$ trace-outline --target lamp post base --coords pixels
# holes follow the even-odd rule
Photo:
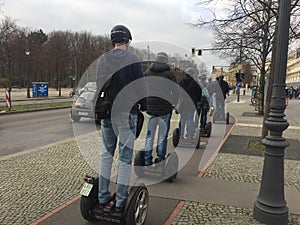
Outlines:
[[[288,208],[287,206],[279,207],[263,205],[263,204],[258,201],[260,200],[256,200],[254,204],[254,208],[253,217],[259,222],[264,224],[273,225],[284,225],[288,224]]]

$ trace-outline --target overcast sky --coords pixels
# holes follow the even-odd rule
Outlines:
[[[185,56],[186,53],[189,57],[191,47],[204,48],[211,47],[211,41],[213,37],[209,31],[192,28],[186,23],[195,23],[198,18],[207,16],[207,12],[203,11],[200,7],[196,5],[197,0],[113,0],[14,0],[0,0],[2,12],[5,15],[17,20],[17,25],[34,29],[41,29],[47,33],[56,30],[87,31],[97,35],[109,34],[112,27],[117,24],[124,24],[131,30],[133,38],[132,45],[149,45],[151,50],[155,50],[152,43],[162,42],[167,46],[181,46],[175,49],[181,49],[180,55]],[[192,58],[198,63],[202,61],[206,64],[209,71],[211,71],[213,65],[227,65],[230,63],[215,56],[210,52],[204,51],[202,56]],[[161,50],[168,51],[169,48]],[[174,53],[168,52],[169,55]]]

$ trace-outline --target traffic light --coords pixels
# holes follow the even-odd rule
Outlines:
[[[242,81],[241,78],[241,74],[238,72],[235,74],[236,82]]]
[[[191,54],[192,57],[195,57],[195,54],[196,48],[193,47],[191,50],[192,51]]]
[[[191,56],[194,57],[196,56],[196,52],[197,50],[197,55],[200,56],[202,55],[202,49],[197,49],[194,47],[192,47],[191,50]]]
[[[243,73],[239,74],[241,75],[241,79],[244,79],[245,78],[245,74]]]

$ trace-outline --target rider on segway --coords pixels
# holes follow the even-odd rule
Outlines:
[[[111,29],[111,41],[114,48],[102,55],[97,61],[97,69],[96,73],[98,94],[95,109],[96,114],[98,119],[101,119],[102,141],[98,197],[99,203],[98,209],[108,211],[123,212],[125,207],[128,194],[128,184],[129,184],[135,136],[138,110],[146,110],[146,100],[142,99],[138,102],[133,102],[137,94],[141,94],[141,96],[147,96],[147,93],[136,93],[134,90],[128,93],[129,96],[124,96],[122,100],[132,107],[130,112],[125,111],[124,107],[119,106],[119,102],[115,103],[114,101],[120,91],[132,82],[138,79],[142,80],[139,82],[141,91],[147,92],[147,83],[140,78],[144,77],[140,60],[132,53],[128,51],[129,45],[132,38],[129,29],[122,25],[117,25]],[[117,145],[119,150],[119,159],[117,181],[116,194],[114,199],[109,190],[111,174],[111,170],[115,152]],[[112,111],[112,103],[116,110]],[[112,116],[115,111],[117,115]],[[107,95],[109,99],[104,99]],[[117,142],[119,139],[119,145]]]
[[[202,135],[206,133],[207,117],[208,112],[211,93],[209,93],[208,87],[208,83],[206,82],[207,76],[204,74],[199,77],[200,79],[199,86],[200,84],[201,90],[201,96],[200,100],[197,104],[197,110],[200,120],[200,134]],[[198,125],[198,121],[196,121],[197,126]]]
[[[158,126],[158,133],[157,144],[156,149],[157,157],[154,162],[158,163],[165,160],[167,151],[168,133],[169,133],[171,116],[172,116],[173,105],[177,104],[178,99],[177,95],[178,91],[176,78],[174,74],[171,70],[168,64],[168,55],[164,52],[159,52],[156,57],[155,62],[151,64],[145,73],[145,77],[148,78],[147,80],[149,95],[147,99],[147,108],[146,112],[147,118],[147,129],[145,145],[145,166],[149,166],[153,164],[152,157],[152,153],[154,145],[154,141],[157,128]],[[166,79],[175,84],[166,86],[162,89],[162,87],[157,84],[157,80],[152,78],[161,78],[162,80]],[[166,99],[159,97],[157,96],[165,96]],[[165,99],[174,100],[170,102]]]
[[[179,83],[179,84],[187,95],[191,100],[192,101],[188,101],[188,99],[181,98],[177,107],[177,110],[180,115],[179,131],[180,135],[180,140],[183,141],[188,141],[193,142],[193,141],[197,135],[196,134],[196,128],[195,123],[198,119],[198,114],[196,114],[196,119],[194,119],[197,104],[200,100],[201,96],[201,89],[197,81],[197,75],[196,71],[192,68],[191,67],[186,70],[186,75]]]

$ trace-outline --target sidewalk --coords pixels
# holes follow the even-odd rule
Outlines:
[[[253,219],[253,205],[259,192],[263,162],[261,150],[249,150],[248,145],[250,140],[260,139],[261,131],[262,117],[257,116],[254,110],[254,107],[249,105],[250,96],[241,96],[240,102],[233,101],[227,104],[227,111],[236,117],[238,121],[233,131],[223,146],[220,152],[214,161],[209,167],[204,176],[197,182],[198,188],[196,188],[197,192],[190,198],[184,198],[184,193],[180,194],[176,193],[181,199],[185,199],[179,212],[171,224],[191,224],[190,221],[194,224],[261,224]],[[287,137],[291,145],[286,148],[285,171],[285,196],[289,210],[289,224],[300,224],[300,157],[299,146],[300,142],[299,129],[299,124],[291,124],[288,130],[284,131],[284,136]],[[233,96],[229,100],[237,97]]]
[[[176,224],[180,225],[195,224],[243,224],[247,225],[260,224],[253,219],[253,205],[259,191],[263,161],[262,152],[248,149],[249,140],[259,139],[261,132],[262,117],[255,115],[254,107],[249,105],[250,96],[241,96],[239,104],[235,100],[236,96],[230,96],[226,107],[228,112],[238,120],[231,134],[224,144],[221,150],[202,178],[197,177],[198,170],[193,176],[181,171],[174,183],[162,183],[148,187],[150,195],[150,206],[152,210],[146,221],[145,225],[153,224],[152,218],[158,217],[152,212],[159,212],[165,214],[164,224]],[[75,139],[72,139],[46,146],[9,157],[0,157],[0,167],[2,181],[0,185],[0,225],[19,225],[30,224],[78,195],[82,182],[82,178],[85,174],[96,175],[96,173],[85,160]],[[300,140],[299,133],[299,124],[294,123],[283,133],[292,144],[286,149],[285,172],[285,195],[290,214],[289,219],[289,225],[300,225],[300,152],[298,148]],[[88,224],[79,216],[78,200],[76,204],[59,213],[52,214],[47,220],[39,223],[39,225],[63,225],[76,224],[70,222],[72,217],[79,224]],[[94,148],[98,144],[93,142],[93,138],[92,135],[84,139],[85,147]],[[170,131],[179,123],[173,120]],[[94,161],[98,164],[98,157]]]

